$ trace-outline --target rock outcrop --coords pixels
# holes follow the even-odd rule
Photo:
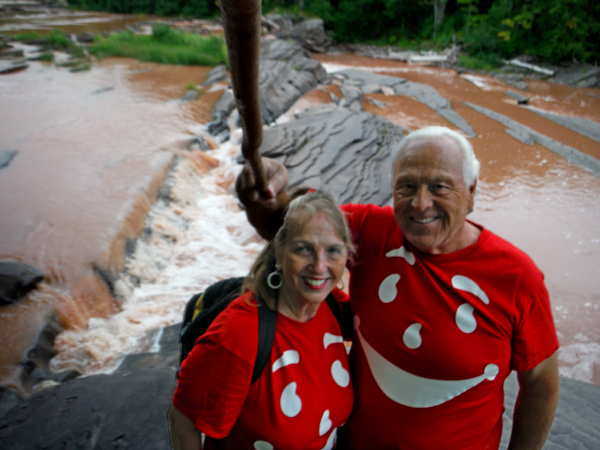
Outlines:
[[[18,261],[0,261],[0,304],[7,304],[16,303],[22,299],[27,293],[34,289],[44,278],[42,273],[33,267]]]

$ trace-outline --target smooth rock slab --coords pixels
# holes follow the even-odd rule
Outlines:
[[[297,120],[275,126],[264,131],[260,151],[262,155],[279,160],[287,167],[290,173],[290,188],[299,187],[309,187],[322,189],[332,195],[338,203],[370,203],[385,205],[390,201],[392,193],[391,184],[393,157],[406,132],[402,128],[380,117],[369,113],[349,111],[330,104],[312,107],[297,115]]]
[[[548,438],[543,450],[600,450],[600,387],[588,383],[561,377],[561,390],[556,415]],[[505,383],[505,404],[506,410],[503,416],[504,424],[500,450],[505,450],[508,446],[512,424],[512,419],[518,388],[516,373],[514,371],[507,379]]]
[[[171,369],[149,369],[110,375],[99,375],[76,379],[33,395],[26,401],[7,412],[0,420],[0,448],[14,450],[44,449],[49,450],[93,450],[140,449],[171,450],[167,419],[167,413],[175,386],[175,371]]]
[[[540,133],[504,115],[468,102],[462,102],[466,105],[486,116],[499,122],[508,128],[507,133],[525,143],[533,143],[537,142],[571,162],[588,171],[600,177],[600,160]]]
[[[387,87],[392,89],[396,95],[409,96],[431,108],[470,137],[475,137],[476,134],[470,124],[461,116],[453,110],[448,100],[440,95],[435,89],[430,86],[424,84],[411,82],[403,78],[381,75],[357,69],[346,69],[334,73],[333,77],[339,80],[343,83],[359,87],[363,93],[369,93],[374,92],[375,85]]]

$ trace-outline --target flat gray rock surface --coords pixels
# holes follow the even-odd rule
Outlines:
[[[261,155],[280,160],[290,170],[290,187],[307,187],[323,189],[331,195],[340,203],[370,203],[385,205],[391,198],[391,180],[394,151],[402,140],[407,131],[378,116],[363,112],[354,112],[331,105],[320,105],[309,109],[298,115],[296,120],[265,130],[263,134],[263,143],[260,149]]]

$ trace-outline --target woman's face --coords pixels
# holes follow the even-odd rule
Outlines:
[[[344,271],[348,255],[346,246],[343,241],[338,235],[328,216],[324,213],[320,212],[311,217],[304,225],[299,234],[290,238],[277,259],[277,263],[281,265],[281,269],[284,281],[280,291],[280,299],[301,304],[322,302],[338,283]]]

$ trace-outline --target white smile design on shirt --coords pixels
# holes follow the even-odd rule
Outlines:
[[[425,408],[439,405],[454,398],[477,385],[485,380],[494,380],[499,372],[498,365],[488,363],[482,375],[462,380],[444,380],[424,378],[410,373],[396,366],[386,359],[370,345],[359,330],[360,319],[355,315],[355,328],[375,381],[386,396],[397,403],[414,408]],[[472,333],[477,328],[477,323],[474,313],[474,307],[468,303],[464,303],[457,308],[455,322],[459,330],[466,334]],[[468,292],[476,296],[486,305],[490,303],[489,299],[483,290],[471,279],[461,275],[455,275],[452,279],[452,284],[455,289]],[[385,278],[380,285],[378,293],[380,301],[386,304],[390,304],[396,299],[398,292],[397,284],[401,278],[399,274],[392,274]],[[404,331],[403,342],[409,348],[415,350],[421,346],[422,340],[420,333],[423,324],[413,323]],[[402,257],[411,265],[415,264],[414,255],[402,248],[387,252],[386,257]]]
[[[414,375],[396,366],[382,356],[366,341],[359,328],[360,321],[358,316],[355,316],[355,328],[375,381],[386,396],[397,403],[414,408],[425,408],[439,405],[454,398],[487,379],[494,380],[499,371],[498,365],[493,364],[487,365],[483,374],[474,378],[459,380],[440,380],[426,378]]]

